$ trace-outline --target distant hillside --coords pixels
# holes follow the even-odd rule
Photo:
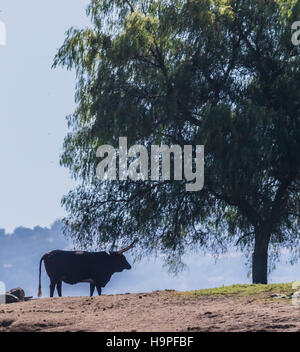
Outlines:
[[[8,289],[18,286],[24,288],[27,295],[36,295],[36,292],[38,284],[38,264],[41,257],[44,253],[56,249],[70,248],[70,244],[64,237],[61,230],[62,226],[60,221],[56,221],[50,228],[44,228],[37,226],[32,229],[21,227],[16,228],[12,234],[5,234],[5,231],[0,229],[0,281],[3,281]]]

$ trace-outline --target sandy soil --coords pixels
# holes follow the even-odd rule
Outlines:
[[[151,293],[112,295],[103,295],[99,297],[77,297],[47,298],[35,299],[31,301],[0,306],[0,331],[112,331],[150,331],[252,331],[300,331],[300,307],[296,307],[288,300],[256,299],[249,297],[230,297],[210,296],[199,298],[186,298],[185,296],[172,291],[156,291]]]

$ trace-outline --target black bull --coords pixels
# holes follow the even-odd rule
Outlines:
[[[123,253],[131,248],[135,243],[134,241],[131,245],[117,252],[110,252],[110,254],[103,252],[66,251],[60,250],[55,250],[46,254],[41,258],[39,268],[39,284],[38,297],[40,297],[42,293],[41,286],[41,269],[42,261],[44,260],[45,269],[50,279],[50,297],[53,297],[54,291],[56,286],[58,295],[61,297],[62,281],[69,284],[74,284],[82,282],[90,282],[90,296],[93,296],[95,286],[100,296],[101,294],[101,289],[107,284],[114,273],[123,271],[125,269],[130,270],[131,266],[127,261]]]

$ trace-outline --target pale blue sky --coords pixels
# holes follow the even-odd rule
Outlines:
[[[61,151],[63,139],[67,131],[65,116],[74,110],[74,92],[75,74],[61,69],[51,70],[53,57],[65,38],[65,31],[71,26],[82,27],[90,23],[84,12],[89,0],[42,0],[5,0],[0,2],[0,20],[5,23],[7,34],[7,46],[0,46],[0,165],[1,169],[0,178],[0,228],[5,228],[9,233],[18,225],[32,227],[37,224],[44,226],[51,224],[56,218],[64,216],[64,212],[60,205],[61,198],[73,185],[67,170],[59,166],[59,155]]]

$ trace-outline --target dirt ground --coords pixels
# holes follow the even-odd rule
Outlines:
[[[0,306],[0,331],[56,331],[60,332],[93,331],[146,331],[150,332],[185,331],[296,331],[300,332],[300,307],[294,306],[290,300],[257,299],[250,297],[207,296],[199,298],[188,298],[174,291],[157,291],[150,293],[111,295],[103,295],[99,297],[77,297],[47,298],[36,299],[26,302],[9,304]]]

